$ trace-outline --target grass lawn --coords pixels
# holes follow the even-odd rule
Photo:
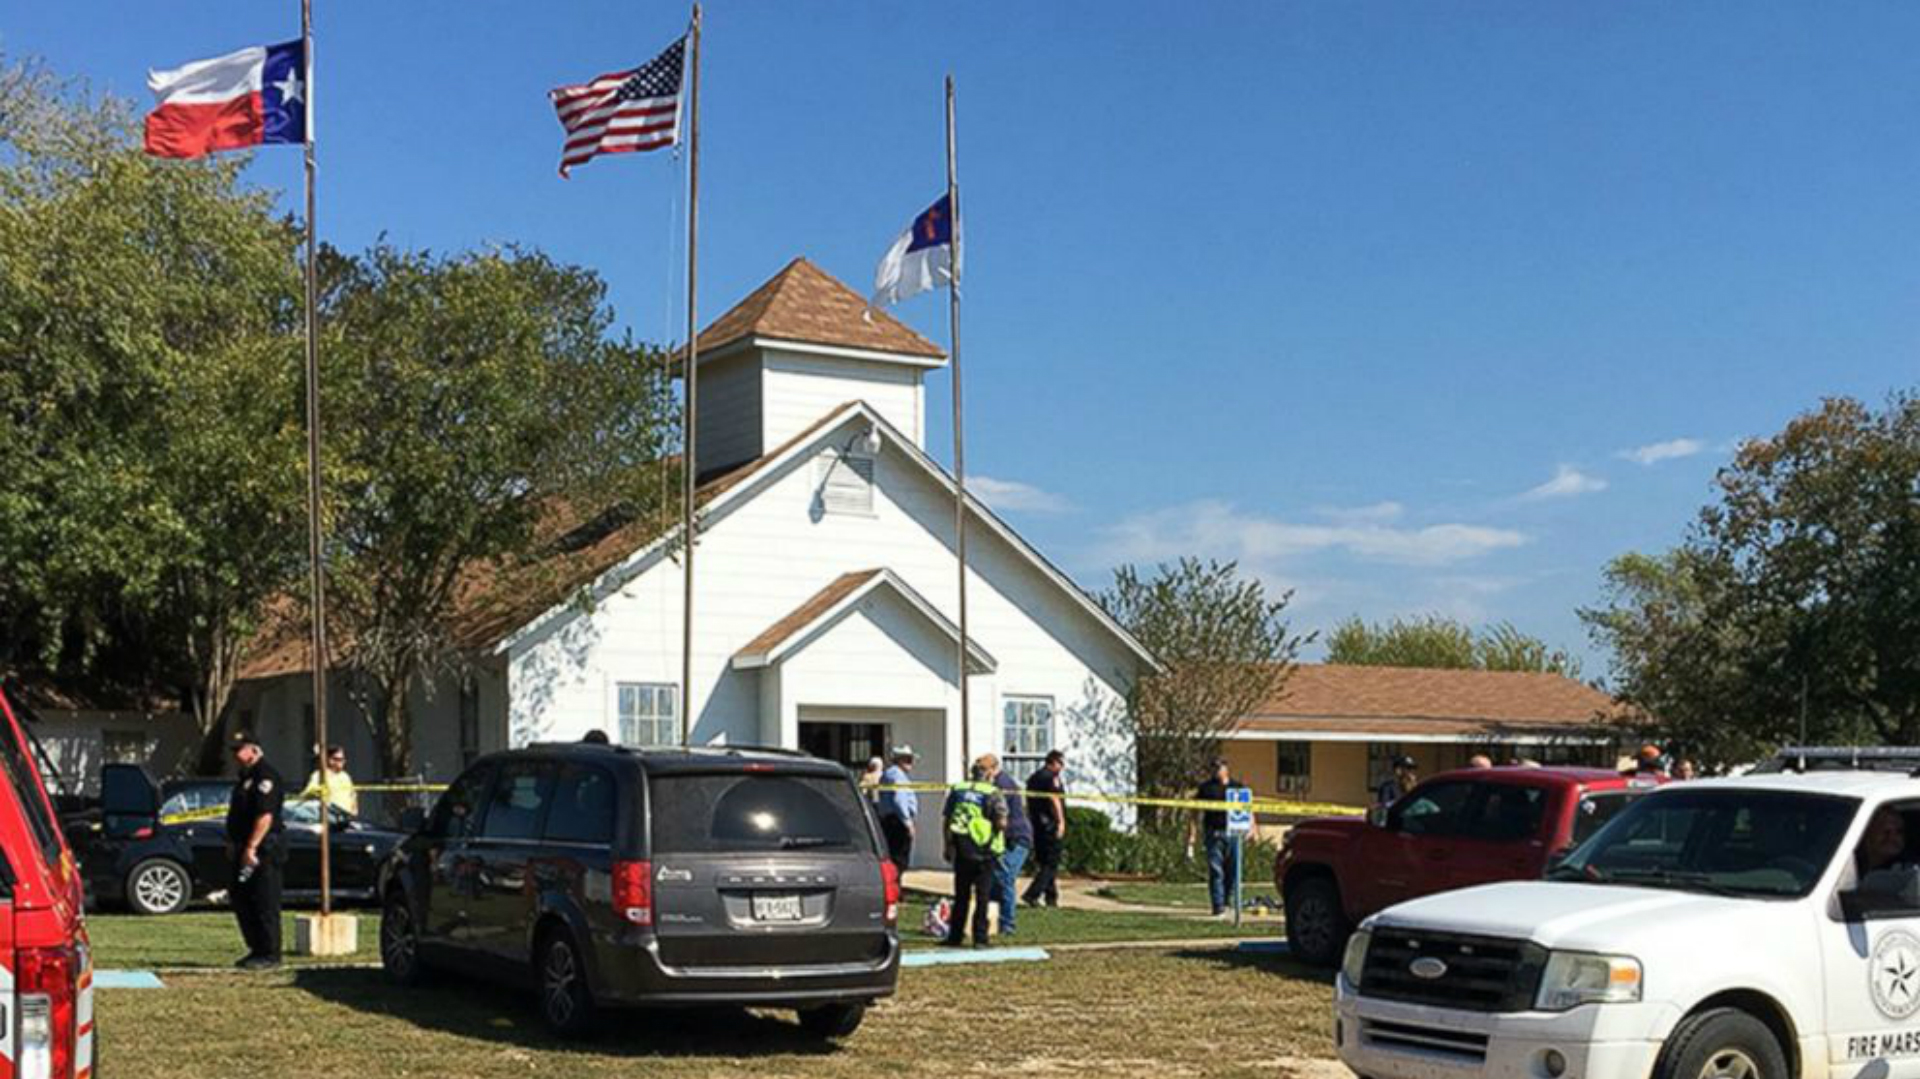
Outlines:
[[[1081,1079],[1088,1076],[1323,1076],[1328,1070],[1312,1060],[1329,1056],[1327,979],[1281,958],[1218,950],[1070,953],[1048,961],[904,971],[898,995],[873,1010],[860,1032],[836,1049],[804,1039],[789,1014],[729,1011],[628,1015],[588,1044],[559,1043],[544,1035],[525,995],[461,982],[408,991],[390,988],[373,969],[297,968],[259,976],[217,972],[173,976],[168,990],[103,990],[99,1006],[103,1069],[153,1079],[407,1077],[795,1076],[822,1079],[1003,1074]]]
[[[1210,907],[1207,883],[1112,882],[1098,886],[1094,894],[1120,902],[1139,905],[1187,908],[1204,913]]]
[[[1237,929],[1231,922],[1148,913],[1090,911],[1062,909],[1031,909],[1022,907],[1017,916],[1017,935],[1007,939],[1008,944],[1033,945],[1168,940],[1189,940],[1280,935],[1281,925],[1277,921],[1250,922]],[[919,932],[929,900],[913,896],[902,906],[902,926],[907,947],[932,946],[938,942]],[[1204,885],[1196,914],[1206,914]]]

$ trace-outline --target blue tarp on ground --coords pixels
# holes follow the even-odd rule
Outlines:
[[[1046,949],[1035,947],[1011,947],[1007,948],[966,949],[946,949],[908,952],[902,957],[901,966],[906,967],[1028,961],[1047,961],[1050,957]]]
[[[115,970],[97,969],[93,975],[94,987],[102,989],[156,989],[165,988],[164,984],[157,975],[149,971]]]

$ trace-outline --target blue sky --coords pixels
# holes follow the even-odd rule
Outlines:
[[[1376,3],[774,4],[718,0],[707,7],[700,305],[709,319],[800,253],[863,290],[885,245],[942,187],[941,76],[956,74],[969,249],[965,336],[970,466],[1014,523],[1090,587],[1103,585],[1115,561],[1227,556],[1296,593],[1298,627],[1427,611],[1513,623],[1582,654],[1601,673],[1573,610],[1595,600],[1607,558],[1677,542],[1736,439],[1769,433],[1826,394],[1880,399],[1915,384],[1920,316],[1920,6],[1897,3]],[[444,250],[511,240],[602,272],[622,322],[651,340],[678,336],[680,169],[660,154],[594,162],[561,183],[547,88],[645,60],[677,34],[685,9],[615,2],[319,4],[317,52],[323,237],[351,249],[377,239]],[[10,4],[0,48],[144,102],[144,70],[297,35],[297,3],[108,4]],[[298,151],[259,156],[255,179],[298,198]],[[944,342],[944,300],[928,295],[905,304],[902,317]],[[939,376],[928,406],[944,457],[947,381]]]

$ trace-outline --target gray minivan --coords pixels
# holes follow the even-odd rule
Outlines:
[[[824,1038],[846,1037],[858,1027],[869,1003],[893,993],[898,980],[900,883],[868,804],[844,767],[789,751],[740,747],[658,750],[572,743],[538,745],[482,757],[453,783],[381,869],[381,963],[392,982],[411,986],[435,969],[536,988],[546,1023],[559,1034],[585,1034],[603,1008],[651,1005],[742,1005],[795,1008],[805,1031]]]

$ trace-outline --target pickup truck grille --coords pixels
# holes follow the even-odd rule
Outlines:
[[[1383,928],[1374,930],[1364,967],[1360,994],[1367,997],[1479,1012],[1514,1012],[1532,1009],[1546,957],[1545,949],[1525,941],[1427,931]],[[1445,966],[1437,976],[1420,977],[1412,968],[1421,959],[1435,959]]]

